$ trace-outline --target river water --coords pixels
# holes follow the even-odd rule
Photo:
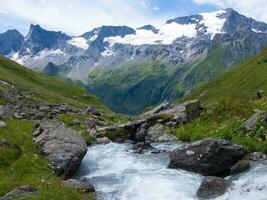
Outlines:
[[[168,169],[169,158],[167,153],[162,153],[155,155],[148,151],[143,154],[136,154],[131,151],[132,144],[128,143],[121,144],[110,143],[106,145],[98,145],[89,147],[87,154],[83,160],[76,178],[86,180],[95,185],[96,191],[97,199],[102,200],[197,200],[196,192],[203,178],[201,175],[182,170]],[[233,186],[228,190],[224,196],[216,198],[216,200],[267,200],[267,163],[262,163],[255,166],[254,165],[250,171],[235,177],[227,177],[233,181]],[[177,142],[169,143],[154,144],[154,147],[169,151],[178,148],[183,148],[185,144]]]

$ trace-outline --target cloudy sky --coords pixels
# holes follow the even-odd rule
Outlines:
[[[17,29],[25,35],[28,31],[31,22],[37,23],[47,29],[54,30],[60,30],[73,35],[78,35],[102,25],[126,25],[134,27],[138,27],[147,24],[159,25],[171,18],[204,12],[214,11],[223,8],[231,7],[243,14],[261,21],[267,22],[267,0],[0,0],[0,32],[4,32],[8,29]]]

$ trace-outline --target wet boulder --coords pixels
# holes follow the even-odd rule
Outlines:
[[[136,150],[140,148],[145,149],[152,149],[153,148],[149,143],[143,142],[139,142],[135,144],[134,145],[132,148],[134,150]]]
[[[250,169],[250,162],[247,160],[242,160],[236,163],[236,164],[231,167],[230,172],[231,170],[231,175],[233,175],[241,173],[246,171]]]
[[[37,125],[37,128],[32,136],[34,137],[33,141],[39,148],[41,152],[45,154],[50,164],[53,166],[54,170],[58,176],[62,176],[66,178],[69,178],[73,176],[77,170],[81,162],[87,151],[87,144],[77,132],[64,126],[62,123],[53,121],[44,121]]]
[[[201,174],[207,176],[226,176],[230,174],[230,168],[243,158],[247,153],[244,147],[239,145],[233,144],[228,141],[221,139],[209,138],[204,140],[196,142],[184,149],[177,149],[170,153],[170,160],[169,167],[171,168],[182,169],[190,171]]]
[[[208,176],[204,178],[197,192],[197,196],[201,199],[210,199],[215,198],[224,194],[231,184],[231,182],[222,178],[218,177],[216,177]]]
[[[99,144],[107,144],[111,142],[112,141],[108,138],[106,137],[102,137],[100,138],[96,138],[96,143]]]
[[[95,189],[93,185],[85,181],[82,181],[74,179],[69,179],[65,181],[64,180],[63,185],[66,187],[73,188],[80,192],[87,193],[95,192]]]

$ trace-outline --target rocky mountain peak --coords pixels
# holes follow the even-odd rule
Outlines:
[[[13,30],[9,30],[4,33],[0,34],[0,54],[5,55],[9,55],[10,53],[18,51],[20,47],[21,46],[24,39],[24,37],[18,30],[14,29]]]
[[[44,29],[38,24],[33,24],[33,22],[30,26],[30,29],[28,34],[25,39],[25,42],[22,47],[22,54],[27,53],[25,54],[32,53],[37,53],[44,49],[57,49],[64,44],[65,45],[67,41],[71,39],[71,37],[64,33],[60,31],[57,32],[53,31],[48,31]]]

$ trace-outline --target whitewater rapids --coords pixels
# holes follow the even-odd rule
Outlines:
[[[161,153],[154,156],[149,150],[143,154],[136,154],[131,151],[132,144],[128,143],[121,144],[112,143],[105,145],[96,145],[89,148],[87,154],[83,160],[76,178],[86,180],[94,185],[96,189],[96,196],[98,200],[197,200],[196,192],[201,183],[203,176],[182,170],[168,169],[169,158],[167,153]],[[261,163],[252,167],[250,171],[234,177],[227,177],[233,181],[232,187],[228,189],[224,196],[216,198],[216,200],[267,200],[267,163]],[[154,147],[169,151],[178,148],[183,148],[184,144],[179,142],[169,143],[154,144]]]

